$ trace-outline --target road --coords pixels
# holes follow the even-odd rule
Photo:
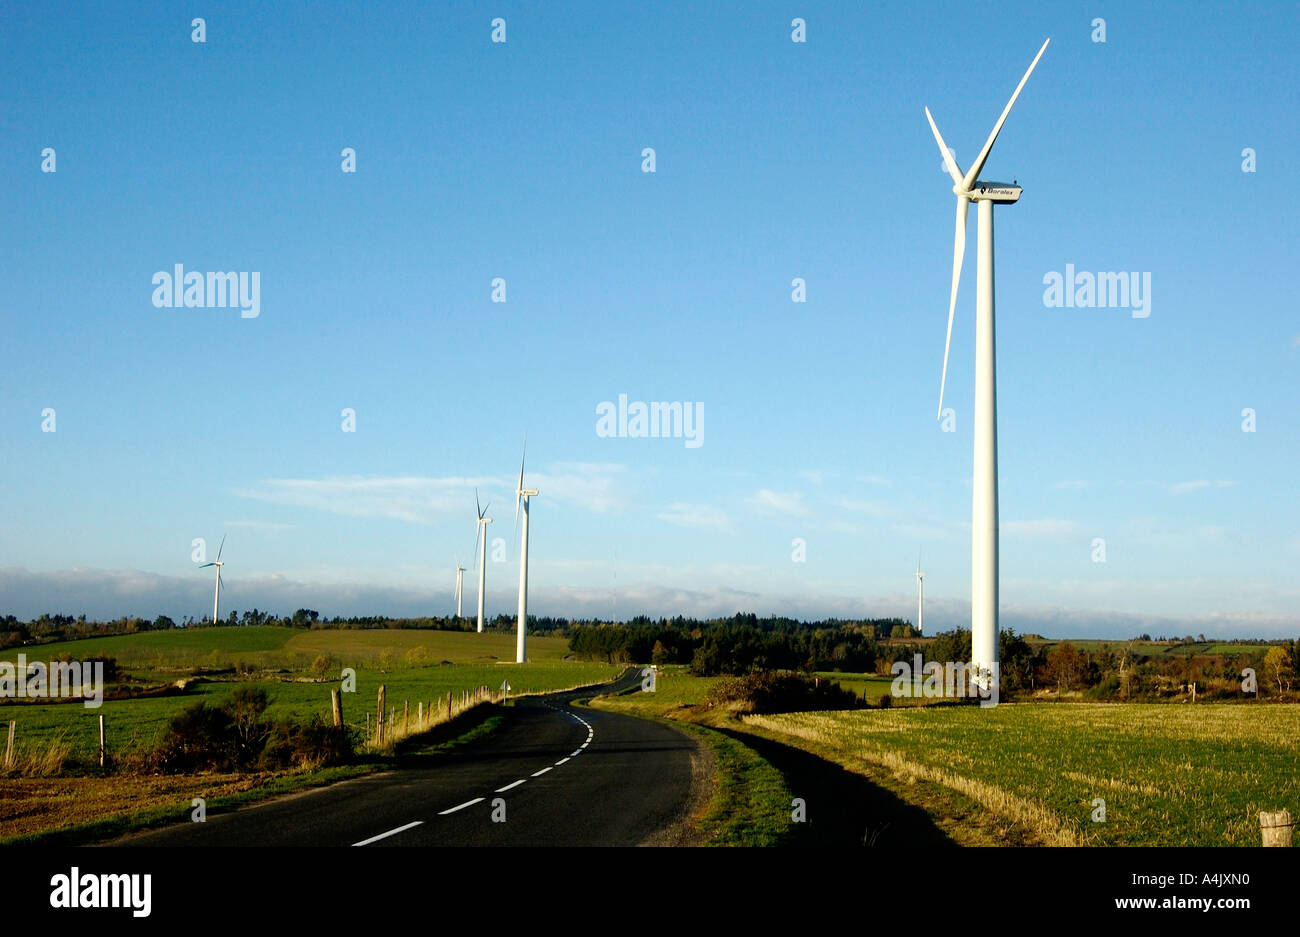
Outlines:
[[[681,835],[693,795],[692,758],[700,758],[690,738],[665,725],[620,714],[572,707],[572,700],[592,695],[587,691],[518,699],[497,731],[457,753],[431,756],[424,766],[387,771],[223,813],[210,812],[205,823],[186,822],[117,839],[110,845],[217,846],[494,846],[633,845],[674,840]],[[638,681],[634,671],[613,686],[627,688]]]

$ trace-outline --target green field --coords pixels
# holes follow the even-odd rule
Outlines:
[[[45,644],[0,650],[0,660],[15,660],[20,650],[32,661],[53,659],[65,654],[78,659],[93,659],[97,654],[114,657],[122,669],[131,672],[207,670],[230,668],[242,663],[254,669],[308,670],[318,656],[324,656],[332,667],[389,667],[422,664],[515,661],[515,634],[491,631],[483,633],[413,629],[335,629],[303,630],[275,627],[177,629]],[[561,637],[530,636],[527,643],[530,662],[561,661],[568,653],[567,640]]]
[[[1004,825],[1027,832],[1027,842],[1110,845],[1260,845],[1259,811],[1286,808],[1300,816],[1300,705],[1056,703],[1004,704],[991,709],[968,706],[893,707],[889,709],[735,717],[700,705],[717,678],[697,678],[676,667],[659,674],[657,693],[632,693],[603,703],[618,709],[759,733],[809,751],[865,775],[941,817],[956,794]],[[823,674],[873,700],[887,690],[888,679],[873,675]],[[1105,799],[1106,822],[1093,822],[1096,798]]]
[[[1027,827],[1048,843],[1114,845],[1259,845],[1258,812],[1285,808],[1300,814],[1300,706],[1104,704],[1007,704],[994,708],[942,707],[746,717],[745,724],[770,730],[850,767],[879,767],[905,777],[942,784]],[[1093,822],[1096,797],[1105,800],[1106,822]]]
[[[1037,639],[1030,642],[1036,648],[1047,650],[1066,642],[1093,655],[1105,647],[1115,651],[1127,648],[1135,655],[1153,658],[1168,657],[1185,657],[1224,656],[1230,658],[1266,652],[1271,645],[1256,643],[1236,643],[1212,641],[1196,642],[1190,644],[1150,641],[1100,640],[1091,639],[1062,641]]]
[[[13,701],[0,702],[0,723],[17,722],[18,755],[42,751],[57,740],[67,745],[72,759],[88,760],[98,748],[98,715],[104,714],[110,750],[118,756],[152,747],[171,716],[196,699],[219,704],[237,685],[252,684],[265,688],[270,699],[268,717],[330,718],[330,693],[343,666],[357,670],[356,693],[343,694],[344,723],[364,730],[367,713],[374,715],[378,685],[385,684],[387,704],[400,712],[407,701],[414,720],[418,702],[445,701],[446,695],[485,686],[496,689],[507,679],[515,695],[599,683],[613,678],[622,668],[613,665],[562,660],[568,646],[562,637],[529,637],[529,664],[514,665],[515,637],[510,634],[413,630],[336,630],[302,631],[280,628],[209,628],[184,631],[153,632],[21,648],[30,661],[47,661],[65,653],[79,660],[109,654],[137,681],[168,683],[196,668],[219,670],[241,662],[254,671],[243,681],[228,673],[192,682],[182,695],[103,702],[99,709],[86,709],[80,701],[42,704]],[[318,656],[328,660],[328,680],[316,676],[310,667]],[[0,658],[14,660],[18,651],[10,648]]]

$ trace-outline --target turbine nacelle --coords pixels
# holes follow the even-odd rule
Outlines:
[[[972,189],[964,194],[972,201],[988,201],[1000,203],[1013,203],[1019,200],[1023,189],[1016,184],[978,181]]]

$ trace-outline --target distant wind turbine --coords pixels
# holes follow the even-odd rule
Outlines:
[[[924,575],[921,570],[920,559],[920,553],[918,553],[918,558],[916,576],[918,587],[918,602],[917,631],[919,635],[923,632],[923,585]]]
[[[491,504],[480,506],[476,489],[476,558],[478,573],[477,632],[482,634],[484,627],[484,592],[485,570],[486,525],[492,523],[493,518],[485,516],[487,508]]]
[[[981,686],[988,686],[997,655],[999,588],[994,285],[994,247],[993,206],[1017,202],[1023,190],[1016,184],[977,181],[1008,114],[1051,39],[1046,40],[1022,78],[977,157],[963,177],[927,108],[925,113],[942,154],[957,200],[953,269],[938,418],[943,414],[943,396],[955,305],[964,254],[966,222],[970,200],[978,202],[977,291],[972,538],[972,663]]]
[[[515,521],[518,527],[521,505],[523,519],[520,544],[520,572],[518,602],[517,647],[517,663],[524,663],[526,658],[527,573],[528,557],[529,509],[529,498],[540,495],[538,490],[524,488],[524,462],[526,458],[526,437],[517,490]]]
[[[455,597],[457,609],[456,614],[458,619],[462,617],[463,574],[465,568],[461,566],[457,559],[456,574],[456,578]]]
[[[215,561],[204,564],[198,568],[216,567],[216,572],[213,615],[211,620],[215,626],[218,622],[219,595],[222,583],[221,568],[225,565],[221,560],[221,554],[224,547],[225,534],[219,546],[218,554]]]

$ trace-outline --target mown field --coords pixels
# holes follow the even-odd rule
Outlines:
[[[976,707],[934,707],[745,717],[744,723],[774,731],[850,767],[873,765],[905,777],[938,783],[962,793],[993,811],[1033,829],[1045,842],[1067,845],[1259,845],[1258,812],[1286,807],[1300,815],[1300,705],[1204,705],[1024,703],[983,710]],[[1105,800],[1105,823],[1092,820],[1097,797]]]
[[[1259,811],[1286,808],[1300,816],[1300,704],[1006,703],[993,709],[948,705],[735,717],[699,706],[718,678],[698,678],[671,668],[659,676],[657,693],[635,693],[604,702],[612,708],[756,732],[808,751],[866,776],[930,811],[952,803],[937,787],[961,796],[1008,825],[1028,833],[1027,841],[1067,845],[1260,845]],[[869,675],[826,674],[870,699],[878,698],[888,681]],[[1105,823],[1093,822],[1096,798],[1105,799]],[[961,829],[949,830],[961,840]]]
[[[388,706],[400,710],[407,701],[414,720],[418,702],[429,703],[482,685],[497,690],[507,679],[514,694],[539,692],[602,682],[617,675],[619,666],[562,660],[568,648],[563,638],[529,637],[529,664],[514,665],[515,637],[509,634],[410,630],[344,630],[298,631],[281,628],[206,628],[91,639],[21,648],[30,661],[48,661],[64,653],[83,660],[110,654],[134,681],[168,683],[197,669],[215,671],[241,666],[249,676],[221,673],[191,682],[182,695],[107,701],[98,709],[86,709],[80,701],[36,704],[20,701],[0,701],[0,723],[17,722],[18,761],[58,743],[72,759],[89,759],[98,749],[98,715],[105,717],[110,752],[121,757],[153,746],[171,717],[195,700],[219,703],[239,685],[252,684],[267,690],[270,701],[267,717],[331,718],[330,695],[344,666],[357,670],[356,692],[343,695],[344,723],[364,730],[368,713],[373,720],[378,686],[384,683]],[[321,656],[326,662],[325,676],[319,676],[313,666]],[[0,659],[16,660],[17,650],[8,649]]]

